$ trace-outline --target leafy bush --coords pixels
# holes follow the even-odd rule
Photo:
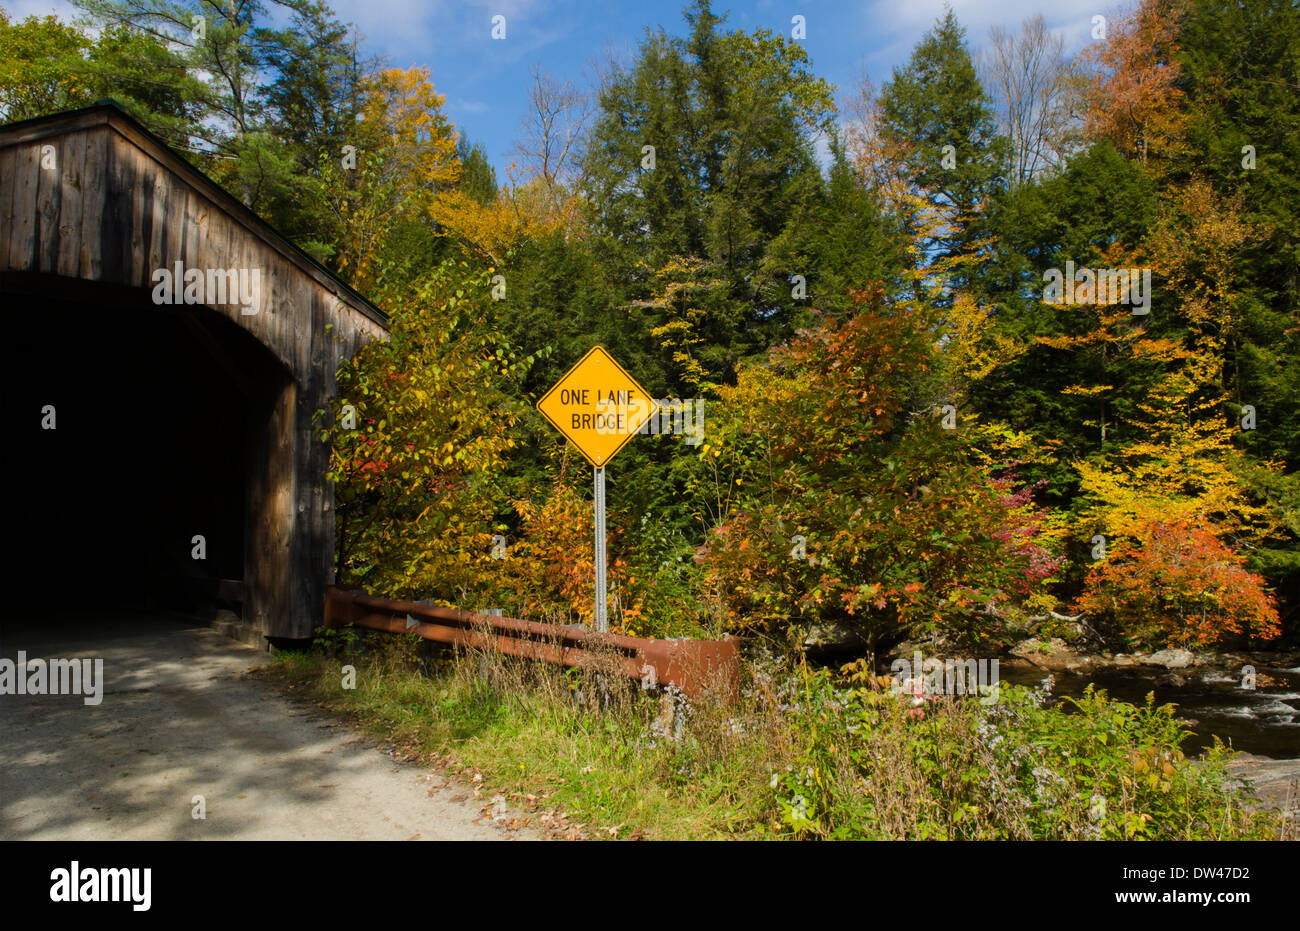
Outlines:
[[[492,603],[504,609],[507,615],[556,623],[591,622],[593,610],[594,568],[592,557],[592,506],[563,475],[544,494],[540,501],[522,499],[513,503],[518,520],[508,543],[504,559],[496,560],[483,569],[479,584],[491,594]]]
[[[1079,606],[1108,619],[1125,634],[1139,643],[1183,646],[1216,644],[1232,634],[1247,633],[1265,639],[1276,637],[1280,631],[1278,614],[1261,578],[1245,569],[1245,559],[1227,547],[1209,528],[1187,521],[1150,521],[1139,528],[1135,544],[1096,564],[1089,573]]]
[[[1028,495],[1015,493],[1006,480],[991,479],[976,455],[974,431],[944,428],[939,415],[943,387],[931,378],[940,349],[935,346],[936,315],[919,307],[886,306],[878,296],[859,292],[855,314],[844,320],[828,319],[772,353],[768,364],[742,368],[736,388],[723,390],[722,424],[703,448],[702,469],[722,474],[732,498],[717,509],[726,514],[708,539],[708,565],[732,626],[779,634],[796,643],[808,627],[831,622],[855,627],[871,643],[890,636],[940,634],[973,645],[998,639],[1005,618],[1053,572],[1057,563],[1041,542],[1042,529]]]
[[[1116,701],[1090,688],[1073,706],[1073,713],[1044,705],[1046,691],[1001,685],[995,701],[939,699],[917,708],[909,698],[859,684],[840,688],[827,673],[807,673],[798,692],[797,713],[804,744],[799,756],[771,779],[773,811],[798,835],[832,838],[985,839],[1207,839],[1269,837],[1274,829],[1268,815],[1252,814],[1240,807],[1242,787],[1227,775],[1229,754],[1220,744],[1202,760],[1189,760],[1178,747],[1187,736],[1173,716],[1173,705],[1155,706],[1151,694],[1141,707]]]
[[[430,274],[407,304],[392,312],[390,339],[370,343],[339,373],[339,396],[327,437],[334,447],[330,478],[336,481],[340,569],[343,580],[392,597],[459,599],[461,593],[475,590],[484,567],[491,565],[492,529],[502,495],[497,491],[507,452],[517,443],[509,433],[518,416],[507,389],[535,360],[515,354],[485,323],[492,269],[474,273],[463,263],[445,263]]]

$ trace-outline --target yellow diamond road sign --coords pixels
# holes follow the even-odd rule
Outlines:
[[[573,443],[593,466],[603,468],[649,419],[658,405],[633,378],[600,346],[596,346],[566,373],[537,404],[538,410]]]

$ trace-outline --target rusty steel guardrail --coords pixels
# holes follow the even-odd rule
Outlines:
[[[639,638],[415,603],[372,597],[363,590],[329,586],[326,590],[324,627],[329,628],[352,626],[394,633],[417,633],[421,638],[446,644],[491,650],[515,657],[573,667],[588,666],[639,680],[654,687],[673,685],[692,699],[714,690],[729,700],[735,695],[740,667],[737,639],[713,640]]]

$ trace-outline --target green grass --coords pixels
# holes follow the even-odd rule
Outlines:
[[[774,838],[860,838],[1245,839],[1277,837],[1277,812],[1249,812],[1247,793],[1227,775],[1228,752],[1219,750],[1195,761],[1177,749],[1185,736],[1167,707],[1135,706],[1089,694],[1071,715],[1045,705],[1037,692],[1004,686],[997,702],[944,699],[919,710],[866,674],[849,681],[803,668],[745,666],[740,699],[732,704],[649,695],[627,680],[610,677],[602,690],[596,674],[488,656],[430,659],[412,638],[372,637],[360,652],[354,639],[333,635],[315,653],[279,653],[269,669],[293,692],[347,718],[413,759],[480,777],[483,802],[499,794],[533,826],[552,836],[667,839]],[[343,689],[343,668],[355,666],[355,688]]]

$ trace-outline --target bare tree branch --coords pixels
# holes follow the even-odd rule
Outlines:
[[[1015,35],[996,25],[990,31],[990,45],[981,56],[980,67],[986,86],[997,102],[997,114],[1001,131],[1011,140],[1012,162],[1010,169],[1011,184],[1018,185],[1060,166],[1077,139],[1077,120],[1072,102],[1071,66],[1063,54],[1063,39],[1048,29],[1042,16],[1036,15],[1023,22],[1019,33]]]
[[[572,182],[580,145],[592,116],[592,94],[576,87],[570,79],[562,81],[541,71],[536,64],[531,70],[532,81],[529,91],[529,110],[521,125],[521,135],[513,150],[523,160],[525,168],[535,177],[541,178],[553,201],[559,201],[561,190]]]

